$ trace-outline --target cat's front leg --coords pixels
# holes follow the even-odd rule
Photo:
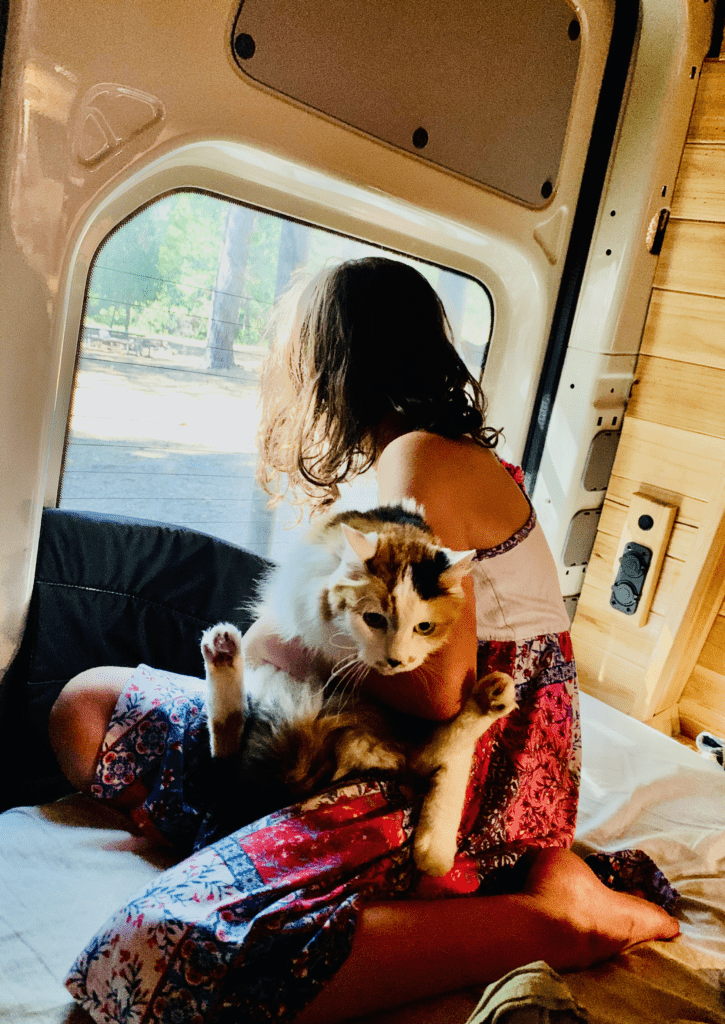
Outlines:
[[[430,777],[429,789],[424,800],[414,838],[414,857],[419,870],[434,876],[444,876],[452,869],[457,849],[457,839],[475,747],[480,738],[496,720],[508,714],[516,706],[514,681],[509,675],[496,672],[478,681],[462,710],[454,719],[438,727],[429,742],[418,751],[413,761],[413,770]]]
[[[205,631],[201,640],[201,649],[205,664],[207,688],[206,702],[212,757],[228,757],[239,749],[244,723],[244,703],[242,637],[238,629],[230,623],[220,623]]]

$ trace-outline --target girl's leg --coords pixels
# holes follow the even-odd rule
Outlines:
[[[350,956],[327,986],[298,1017],[295,1024],[329,1024],[410,1001],[495,981],[516,967],[541,959],[558,971],[586,968],[616,955],[637,942],[670,939],[679,933],[679,923],[658,907],[638,897],[612,891],[603,885],[583,861],[567,849],[544,849],[536,856],[523,891],[517,894],[430,901],[403,900],[367,905],[361,912]]]
[[[70,680],[62,690],[51,710],[48,723],[50,741],[60,766],[67,779],[80,791],[89,793],[93,781],[102,743],[118,699],[135,669],[115,666],[103,666],[84,671]]]

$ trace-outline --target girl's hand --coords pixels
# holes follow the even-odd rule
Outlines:
[[[320,658],[307,648],[297,639],[286,641],[281,638],[277,632],[274,622],[268,619],[261,618],[254,622],[243,638],[245,661],[252,666],[265,663],[271,664],[296,679],[303,680],[312,674],[323,679],[329,674],[329,668]]]

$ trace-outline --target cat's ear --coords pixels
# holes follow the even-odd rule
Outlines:
[[[448,567],[441,573],[440,580],[443,585],[448,586],[459,584],[462,578],[469,572],[470,566],[474,558],[477,553],[476,549],[465,551],[455,551],[445,548],[443,549],[449,561]]]
[[[374,532],[365,533],[349,526],[348,524],[342,523],[342,531],[349,551],[357,557],[363,563],[374,556],[377,549],[378,541],[378,534]]]

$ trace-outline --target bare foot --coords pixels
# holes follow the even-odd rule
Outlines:
[[[553,922],[559,925],[559,930],[552,934],[552,956],[546,959],[556,969],[570,969],[585,968],[605,960],[640,942],[671,939],[679,934],[679,923],[661,908],[640,897],[614,891],[605,886],[581,859],[568,849],[543,849],[537,854],[529,873],[523,893],[534,898],[540,908],[548,907]],[[556,940],[556,935],[561,937],[561,945]]]

